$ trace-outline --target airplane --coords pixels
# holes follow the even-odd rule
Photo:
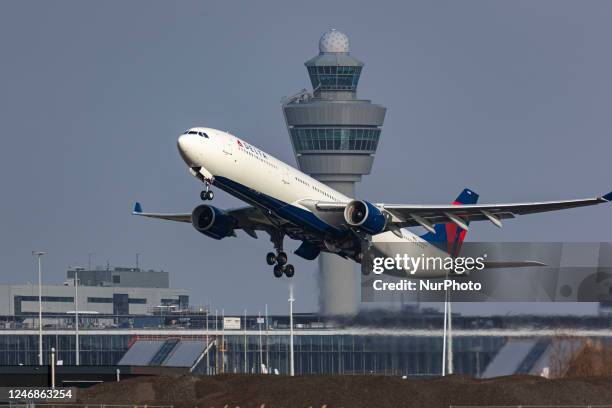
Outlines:
[[[307,260],[315,260],[321,252],[332,253],[359,263],[363,262],[364,249],[372,246],[390,256],[389,243],[410,243],[419,256],[425,253],[429,256],[457,256],[469,228],[469,222],[488,221],[501,229],[502,221],[516,216],[599,204],[612,201],[612,192],[593,198],[555,201],[500,204],[477,204],[479,195],[470,189],[465,188],[451,205],[388,204],[371,202],[347,196],[305,174],[236,136],[224,131],[203,127],[189,128],[177,138],[178,149],[191,174],[205,184],[200,196],[203,201],[213,200],[213,186],[249,204],[240,208],[221,209],[209,204],[201,204],[188,213],[145,213],[139,201],[134,205],[133,215],[187,223],[191,223],[198,232],[218,240],[236,235],[237,229],[256,239],[258,230],[269,235],[275,251],[266,254],[266,263],[271,266],[275,277],[294,277],[295,269],[282,247],[285,236],[302,242],[293,253]],[[487,267],[517,267],[534,265],[538,262],[525,261],[525,263],[490,263]],[[448,277],[447,270],[430,270],[418,277]],[[423,235],[416,235],[408,227],[422,227],[428,232]]]

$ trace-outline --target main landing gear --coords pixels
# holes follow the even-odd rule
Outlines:
[[[287,263],[287,253],[280,251],[278,253],[270,252],[266,255],[266,261],[270,266],[274,265],[273,272],[275,277],[280,278],[284,274],[289,278],[294,277],[295,269],[293,265]]]
[[[211,200],[214,198],[214,194],[212,190],[211,189],[212,183],[208,180],[203,180],[205,184],[205,190],[201,191],[200,196],[200,197],[202,201]]]
[[[272,235],[271,239],[274,244],[277,253],[271,252],[267,253],[266,258],[267,264],[271,266],[274,265],[273,272],[274,276],[278,278],[282,277],[283,274],[289,278],[293,277],[295,273],[295,270],[293,265],[287,263],[288,260],[287,255],[282,249],[282,244],[284,236],[280,232]]]

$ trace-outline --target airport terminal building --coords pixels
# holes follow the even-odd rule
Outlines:
[[[72,319],[77,310],[87,325],[100,326],[119,324],[119,316],[140,315],[171,308],[188,308],[189,298],[186,289],[170,289],[168,272],[151,270],[145,271],[138,268],[108,267],[91,270],[80,268],[68,269],[64,284],[42,285],[41,292],[43,325],[55,325],[62,317]],[[39,311],[39,286],[29,283],[18,285],[0,285],[0,316],[13,316],[9,319],[0,320],[0,324],[19,328],[35,326]],[[79,283],[78,288],[74,284],[76,275]]]
[[[173,307],[150,310],[144,314],[117,315],[111,325],[91,324],[89,315],[79,315],[79,332],[75,327],[73,315],[46,316],[42,339],[44,364],[49,364],[52,346],[56,351],[58,360],[65,366],[76,364],[76,344],[78,340],[80,364],[94,371],[106,367],[133,367],[181,370],[203,375],[221,373],[259,373],[290,374],[290,333],[288,316],[222,316],[208,308]],[[351,318],[332,319],[316,314],[294,314],[294,358],[296,374],[375,374],[399,376],[440,376],[443,358],[443,314],[435,310],[424,309],[413,306],[398,312],[373,311],[361,313]],[[453,372],[480,377],[489,377],[519,373],[542,375],[560,359],[567,359],[587,342],[608,342],[612,337],[609,315],[571,317],[498,316],[482,317],[462,316],[455,314],[453,318],[453,333],[447,349],[453,363]],[[0,366],[38,365],[38,328],[34,325],[6,324],[0,331]],[[2,316],[5,321],[19,321],[23,316]]]

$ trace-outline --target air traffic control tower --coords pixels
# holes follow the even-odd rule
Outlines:
[[[283,100],[283,111],[298,165],[302,171],[350,197],[355,197],[355,184],[362,176],[370,173],[387,108],[357,98],[356,91],[361,72],[364,64],[350,55],[348,37],[343,33],[333,29],[323,34],[319,42],[319,54],[305,63],[313,88],[312,92],[304,90],[293,96]],[[354,314],[357,310],[357,268],[353,261],[344,259],[334,254],[322,253],[319,257],[320,312],[327,315]]]

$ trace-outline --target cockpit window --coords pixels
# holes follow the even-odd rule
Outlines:
[[[194,134],[198,135],[202,137],[209,138],[209,137],[205,132],[190,130],[184,133],[187,134]]]

